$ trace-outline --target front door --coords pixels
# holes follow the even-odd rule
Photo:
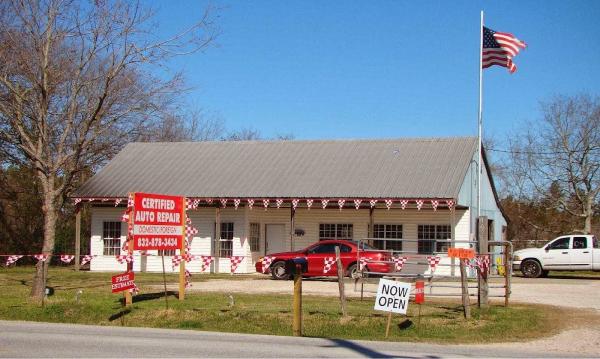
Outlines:
[[[285,243],[285,225],[281,224],[266,224],[265,237],[266,244],[265,247],[265,254],[270,254],[282,252],[287,251]]]

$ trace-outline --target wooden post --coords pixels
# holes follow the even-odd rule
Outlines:
[[[392,312],[390,312],[389,311],[387,320],[386,331],[385,338],[387,339],[389,336],[390,328],[391,326]]]
[[[470,307],[470,301],[469,296],[467,276],[465,264],[463,260],[459,258],[459,262],[461,277],[462,299],[465,320],[471,318]]]
[[[213,257],[214,259],[212,263],[213,273],[219,273],[220,251],[221,227],[221,219],[220,215],[221,209],[217,206],[215,216],[215,238],[213,248]]]
[[[129,255],[133,255],[133,246],[134,248],[133,238],[129,236],[129,231],[128,229],[126,238],[127,242],[128,253]],[[132,304],[132,293],[128,290],[126,291],[125,292],[125,302],[126,306],[128,306]],[[135,214],[133,210],[129,215],[129,218],[128,225],[131,226],[133,225],[133,221]],[[133,271],[133,263],[128,261],[127,266],[127,271]],[[135,204],[135,193],[131,195]]]
[[[185,266],[186,262],[185,257],[180,263],[179,268],[180,266],[179,281],[179,300],[182,301],[185,299]],[[186,216],[186,200],[183,196],[182,211],[182,234],[183,234],[181,243],[180,252],[181,256],[185,256],[185,238]]]
[[[294,251],[294,243],[295,223],[295,212],[296,212],[292,205],[290,208],[291,208],[290,219],[290,250],[293,251]]]
[[[455,217],[455,212],[453,208],[454,207],[449,207],[451,224],[451,242],[450,246],[452,247],[456,247],[456,237],[455,228],[456,224]],[[451,260],[451,276],[453,277],[455,276],[456,258],[452,257]],[[453,203],[456,203],[455,199]],[[460,258],[459,261],[460,263]]]
[[[510,257],[511,253],[509,253],[509,247],[508,243],[503,247],[504,253],[504,262],[505,284],[505,307],[509,307],[509,300],[511,292],[511,285],[510,280],[512,273],[512,262],[510,262]]]
[[[336,262],[338,279],[339,295],[342,312],[343,317],[346,317],[347,313],[346,310],[346,306],[345,291],[343,277],[344,279],[344,269],[341,261],[340,254],[340,247],[335,245]]]
[[[488,242],[488,220],[487,216],[479,216],[478,219],[478,251],[480,255],[489,255]],[[481,308],[486,308],[489,306],[488,295],[489,291],[488,280],[487,276],[478,269],[478,306]]]
[[[302,278],[301,269],[299,264],[297,264],[295,273],[294,278],[294,283],[293,306],[293,336],[303,336],[302,315]]]
[[[163,280],[163,281],[165,297],[165,305],[167,310],[169,309],[168,300],[168,294],[166,280],[165,266],[164,257],[164,250],[163,253],[161,257],[162,259]]]
[[[79,271],[80,269],[80,259],[81,237],[80,239],[81,231],[81,212],[82,208],[78,207],[76,209],[76,225],[75,232],[76,230],[75,237],[75,271]]]
[[[369,209],[369,226],[368,235],[369,239],[368,243],[369,245],[373,245],[373,243],[372,239],[374,236],[374,209],[373,207]]]

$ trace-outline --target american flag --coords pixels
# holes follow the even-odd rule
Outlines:
[[[514,73],[517,69],[516,65],[512,62],[512,58],[518,54],[521,48],[526,48],[526,43],[518,39],[513,35],[509,33],[497,32],[483,26],[483,41],[482,64],[482,68],[486,68],[497,65],[507,68],[510,73]]]

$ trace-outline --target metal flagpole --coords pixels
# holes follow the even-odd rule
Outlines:
[[[481,184],[482,162],[482,81],[483,83],[482,74],[482,61],[483,39],[484,13],[482,9],[481,13],[480,34],[480,48],[479,53],[480,57],[479,68],[479,100],[478,123],[478,174],[477,185],[478,189],[477,196],[477,206],[478,210],[477,213],[478,219],[481,215]]]

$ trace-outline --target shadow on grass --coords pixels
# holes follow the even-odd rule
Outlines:
[[[108,320],[112,322],[113,321],[121,318],[130,313],[132,311],[129,309],[124,309],[119,312],[114,314],[110,316]]]
[[[150,293],[140,294],[133,296],[132,301],[134,303],[143,302],[143,301],[160,299],[165,297],[165,292],[158,292],[156,293]],[[173,291],[169,291],[168,290],[167,295],[173,297],[178,298],[178,292]],[[124,302],[125,298],[120,298],[119,303],[124,306]]]

